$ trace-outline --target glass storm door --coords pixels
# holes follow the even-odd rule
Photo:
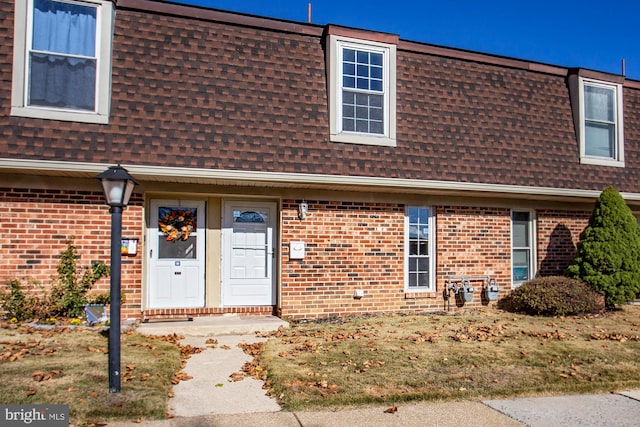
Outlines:
[[[152,200],[150,204],[150,222],[148,227],[149,263],[148,304],[149,308],[195,308],[204,306],[205,272],[205,201],[177,200]]]
[[[255,202],[227,202],[224,207],[223,230],[223,273],[222,300],[224,306],[250,306],[275,305],[275,282],[273,273],[275,262],[274,244],[273,239],[276,221],[277,207],[275,203]]]

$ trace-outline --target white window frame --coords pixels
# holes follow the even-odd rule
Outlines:
[[[329,89],[330,137],[332,142],[338,142],[371,145],[396,146],[396,46],[392,44],[382,43],[335,35],[328,35]],[[383,101],[384,133],[378,134],[342,131],[342,53],[344,47],[379,53],[383,53]]]
[[[537,258],[537,248],[536,235],[537,223],[535,211],[530,209],[512,209],[510,213],[510,229],[511,251],[511,276],[512,288],[516,288],[526,281],[534,278],[536,274]],[[528,225],[529,223],[528,233],[529,247],[518,247],[514,246],[514,223],[513,214],[515,213],[525,213],[529,214],[529,218]],[[530,251],[529,262],[529,278],[525,280],[515,280],[513,273],[514,264],[513,262],[514,258],[513,256],[514,250],[520,250],[522,249],[527,249]]]
[[[579,96],[580,100],[579,104],[580,126],[579,132],[580,148],[580,160],[582,164],[599,165],[606,166],[621,167],[625,167],[624,158],[623,94],[622,85],[618,84],[580,77],[579,80]],[[615,125],[614,158],[589,155],[586,154],[586,131],[585,102],[585,86],[592,86],[612,90],[615,96],[614,106],[615,110],[614,115],[616,120]]]
[[[70,3],[84,4],[97,7],[96,32],[96,58],[97,56],[95,107],[94,111],[86,111],[27,105],[28,63],[29,44],[31,39],[33,20],[33,0],[15,0],[14,54],[11,111],[11,115],[15,116],[89,123],[107,124],[109,120],[111,85],[111,70],[112,38],[114,18],[114,8],[111,1],[89,0],[61,0]]]
[[[435,292],[436,288],[436,221],[434,208],[432,206],[412,205],[405,207],[405,264],[405,292],[410,293]],[[429,286],[415,287],[410,287],[410,276],[409,272],[410,262],[410,222],[409,209],[411,208],[428,209],[429,213],[427,226],[429,231],[428,250]]]

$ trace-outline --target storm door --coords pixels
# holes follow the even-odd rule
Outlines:
[[[148,304],[149,308],[195,308],[204,306],[205,294],[205,202],[188,200],[151,200],[150,205],[150,222],[148,228],[148,259],[149,263]]]
[[[275,291],[274,268],[275,263],[274,240],[277,212],[277,207],[276,203],[260,202],[226,202],[224,206],[223,231],[223,271],[222,300],[224,306],[252,306],[275,305]]]

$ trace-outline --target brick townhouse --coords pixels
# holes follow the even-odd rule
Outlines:
[[[137,251],[122,256],[123,317],[144,320],[220,315],[224,313],[275,314],[288,318],[319,318],[362,313],[433,311],[490,305],[481,291],[487,277],[496,282],[501,295],[535,275],[560,274],[575,254],[575,246],[602,189],[610,184],[620,191],[634,211],[640,212],[640,83],[623,76],[476,53],[405,40],[396,35],[369,30],[286,21],[151,0],[0,0],[0,264],[0,286],[16,278],[48,284],[67,240],[73,235],[83,264],[109,260],[110,217],[96,174],[120,162],[140,183],[123,215],[123,238],[137,244]],[[447,290],[463,276],[474,280],[475,292],[465,301]],[[96,289],[108,291],[108,280],[101,280]]]

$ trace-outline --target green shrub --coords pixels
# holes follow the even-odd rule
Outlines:
[[[41,299],[31,293],[26,293],[23,289],[22,282],[16,279],[7,283],[8,292],[0,292],[0,307],[8,318],[14,318],[19,321],[34,319],[46,316],[46,306]]]
[[[99,262],[93,263],[90,268],[84,267],[80,272],[77,267],[78,254],[72,238],[67,241],[67,247],[61,254],[59,263],[57,269],[58,277],[52,286],[49,298],[50,314],[55,317],[61,316],[70,318],[83,316],[84,304],[89,303],[87,293],[97,281],[101,278],[109,275],[109,268],[106,264]]]
[[[0,291],[0,307],[7,318],[15,318],[19,321],[62,317],[75,318],[83,316],[84,312],[84,305],[91,302],[100,303],[108,303],[110,294],[99,294],[90,299],[88,293],[95,283],[101,278],[109,275],[109,266],[100,262],[93,263],[90,268],[86,267],[79,270],[77,266],[78,254],[72,238],[67,241],[67,247],[61,254],[57,269],[58,276],[47,293],[40,284],[34,282],[34,286],[39,288],[37,292],[25,291],[20,281],[16,279],[7,283],[8,292]]]
[[[640,231],[636,219],[620,194],[612,186],[604,189],[596,203],[587,226],[580,236],[576,256],[568,268],[565,274],[570,277],[581,280],[587,283],[600,293],[604,294],[606,306],[610,308],[633,299],[640,290]]]
[[[498,302],[498,307],[507,311],[532,315],[555,316],[576,315],[581,314],[598,313],[604,310],[604,301],[603,296],[594,290],[587,284],[578,280],[562,276],[548,276],[533,279],[524,283]]]

